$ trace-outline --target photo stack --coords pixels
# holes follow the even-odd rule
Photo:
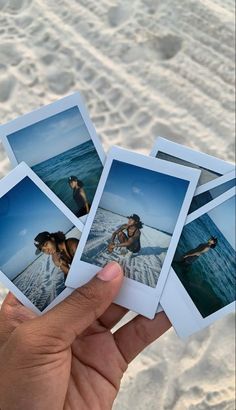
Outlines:
[[[181,338],[185,338],[235,309],[235,277],[236,259],[235,236],[235,165],[180,145],[159,136],[149,156],[114,146],[106,155],[80,94],[76,93],[0,126],[0,137],[11,162],[13,170],[0,181],[0,281],[10,289],[22,303],[38,314],[42,314],[53,307],[78,287],[86,283],[102,268],[111,261],[116,261],[123,267],[124,281],[120,292],[114,302],[152,320],[159,309],[164,310]]]

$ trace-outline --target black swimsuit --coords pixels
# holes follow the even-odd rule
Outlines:
[[[140,234],[139,237],[136,238],[132,244],[127,247],[131,252],[135,253],[139,252],[141,248],[140,239]],[[131,238],[135,235],[138,230],[138,228],[132,233],[134,234],[130,234],[129,232],[129,228],[127,228],[127,233],[129,238]]]
[[[74,188],[73,193],[73,197],[76,203],[78,208],[76,212],[75,213],[76,216],[79,217],[83,216],[87,214],[86,202],[84,198],[81,194],[81,192],[80,188]]]

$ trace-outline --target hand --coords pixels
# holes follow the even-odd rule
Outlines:
[[[52,254],[52,259],[54,263],[57,267],[60,267],[61,261],[61,256],[59,252],[56,252]]]
[[[115,245],[114,243],[110,243],[107,248],[108,252],[111,253],[112,253],[113,249],[114,251]]]
[[[149,344],[164,333],[170,327],[170,323],[164,313],[159,313],[153,321],[137,315],[137,317],[112,334],[110,329],[126,314],[127,310],[111,303],[122,285],[123,275],[121,268],[117,263],[112,262],[103,269],[97,276],[84,286],[76,290],[66,299],[50,311],[39,317],[26,308],[11,294],[6,297],[0,312],[0,409],[5,410],[90,410],[107,410],[111,408],[120,386],[120,381],[129,363]]]

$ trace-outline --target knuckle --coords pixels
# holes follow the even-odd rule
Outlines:
[[[95,306],[102,300],[102,296],[101,292],[94,284],[90,283],[90,284],[84,286],[78,289],[77,290],[79,298],[80,303],[82,303],[86,305],[90,305]]]
[[[54,338],[53,332],[49,332],[45,329],[37,322],[25,323],[21,324],[19,327],[15,329],[13,336],[14,344],[18,352],[19,352],[24,356],[28,356],[34,354],[52,353],[54,350],[57,351],[60,344],[60,340],[55,336]]]

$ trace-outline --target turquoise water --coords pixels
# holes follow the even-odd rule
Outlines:
[[[33,170],[46,184],[68,207],[72,212],[76,213],[77,209],[76,203],[74,201],[71,188],[68,183],[68,177],[74,175],[83,181],[86,194],[89,202],[92,203],[103,168],[101,161],[94,146],[93,142],[90,140],[84,143],[32,167]]]
[[[210,217],[206,213],[184,227],[176,252],[172,266],[196,306],[203,317],[206,317],[235,300],[235,283],[236,261],[236,252],[222,234]],[[196,248],[200,243],[206,243],[211,236],[216,236],[218,239],[218,244],[214,249],[210,249],[207,253],[203,254],[197,258],[189,265],[181,263],[180,261],[184,254],[192,249]]]

